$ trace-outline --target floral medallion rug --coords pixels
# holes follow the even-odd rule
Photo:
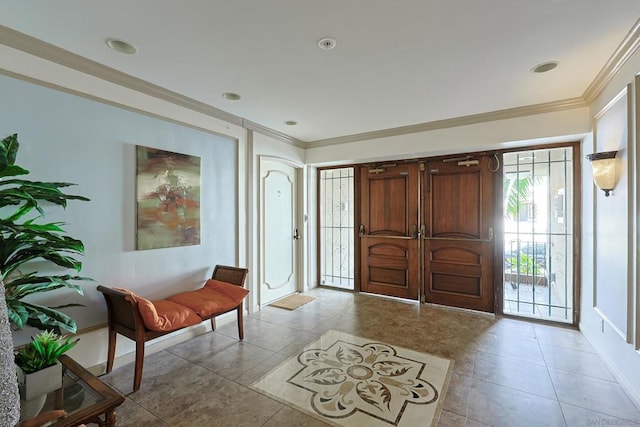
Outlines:
[[[356,426],[429,426],[437,424],[453,364],[450,360],[331,330],[253,384],[252,388],[282,402],[333,425]]]

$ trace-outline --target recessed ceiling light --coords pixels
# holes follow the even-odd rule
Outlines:
[[[326,50],[330,50],[336,47],[336,39],[329,37],[324,37],[320,39],[319,39],[317,43],[317,44],[321,49]]]
[[[105,41],[108,47],[118,52],[126,54],[134,54],[138,51],[136,47],[125,41],[112,38],[110,38]]]
[[[544,73],[550,71],[554,69],[558,66],[558,62],[554,61],[550,61],[540,64],[539,64],[532,68],[531,71],[535,73]]]
[[[297,122],[295,121],[289,120],[284,122],[286,125],[293,126],[297,125]]]
[[[241,99],[241,97],[239,94],[231,92],[226,92],[222,94],[223,98],[224,98],[228,100],[236,101]]]

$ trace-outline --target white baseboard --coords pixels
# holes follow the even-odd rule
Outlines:
[[[580,331],[590,344],[595,351],[600,357],[617,381],[633,402],[640,411],[640,395],[622,372],[617,367],[606,353],[602,352],[597,344],[590,335],[594,332],[588,328],[581,322],[579,326]]]

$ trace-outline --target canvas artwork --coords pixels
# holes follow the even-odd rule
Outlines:
[[[137,230],[136,249],[140,250],[200,244],[200,157],[176,153],[137,145]]]

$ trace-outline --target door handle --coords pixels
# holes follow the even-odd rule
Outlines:
[[[300,238],[300,234],[299,236],[298,230],[299,229],[295,228],[293,238],[295,240],[299,240]]]
[[[359,237],[362,237],[365,233],[365,228],[363,224],[362,223],[359,227],[359,232],[358,230]]]

